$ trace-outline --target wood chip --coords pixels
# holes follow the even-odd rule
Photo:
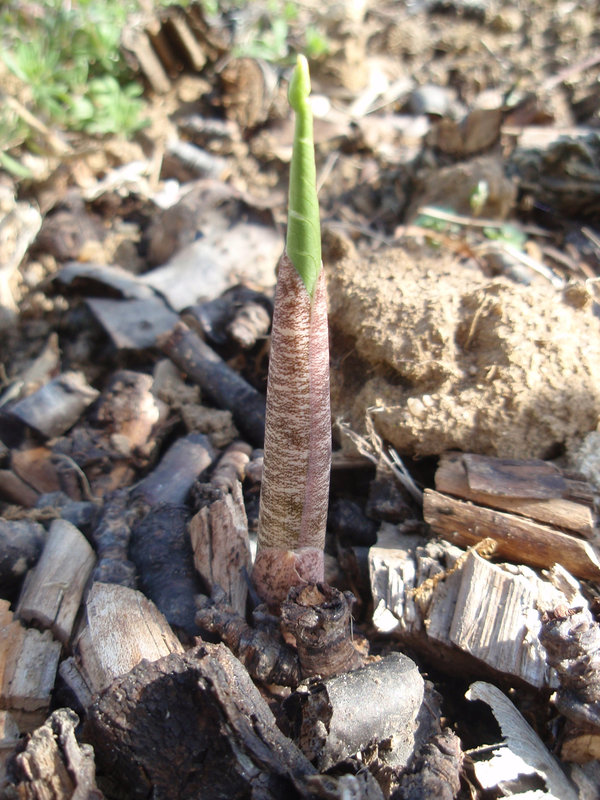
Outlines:
[[[74,644],[74,656],[61,664],[60,673],[75,693],[84,708],[89,706],[93,697],[110,685],[114,679],[128,672],[143,659],[155,661],[172,652],[183,652],[183,647],[172,631],[165,618],[151,601],[138,591],[114,584],[94,583],[86,601],[84,618]]]
[[[516,562],[549,569],[556,562],[577,577],[600,581],[600,560],[589,543],[552,528],[518,516],[474,505],[431,490],[426,490],[424,494],[424,517],[435,532],[452,542],[464,547],[476,544],[488,536],[497,542],[495,555]]]
[[[0,706],[11,712],[21,730],[31,730],[44,720],[48,712],[51,694],[54,687],[61,649],[61,643],[55,640],[50,632],[24,628],[12,615],[7,601],[0,599]]]
[[[49,628],[59,641],[65,644],[69,641],[86,582],[95,564],[95,553],[86,539],[74,525],[62,519],[52,521],[48,538],[40,559],[35,568],[28,573],[17,607],[17,615],[22,619],[30,622],[34,621],[45,628]]]

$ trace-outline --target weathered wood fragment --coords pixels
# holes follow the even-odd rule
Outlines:
[[[424,798],[436,798],[436,800],[452,800],[457,797],[461,785],[460,776],[463,759],[460,740],[449,728],[435,735],[419,749],[406,772],[402,776],[399,788],[394,793],[394,800],[424,800]]]
[[[6,788],[7,763],[12,757],[19,742],[20,736],[19,728],[13,716],[7,711],[0,711],[0,796]]]
[[[300,668],[297,653],[285,643],[278,631],[252,627],[246,622],[245,618],[228,605],[223,591],[217,588],[212,592],[212,599],[202,595],[196,597],[197,612],[196,621],[199,628],[217,634],[233,653],[244,665],[253,679],[264,683],[296,687],[300,680]]]
[[[455,674],[480,674],[484,670],[497,679],[520,680],[538,688],[550,686],[552,679],[544,650],[537,637],[540,624],[540,610],[567,601],[567,595],[551,582],[542,580],[530,568],[490,563],[482,558],[474,548],[465,552],[445,542],[429,542],[422,536],[402,534],[391,526],[383,525],[377,545],[370,550],[369,565],[374,606],[373,621],[378,631],[391,633],[401,641],[421,652],[433,663]],[[486,545],[493,545],[493,540],[483,540]],[[572,596],[573,589],[566,590]]]
[[[191,488],[195,481],[210,465],[214,457],[214,451],[207,437],[196,433],[178,439],[167,451],[157,466],[134,488],[134,497],[141,498],[150,505],[158,505],[162,503],[179,504],[184,503]]]
[[[13,592],[17,589],[28,569],[36,563],[43,549],[46,539],[46,531],[40,524],[29,520],[17,520],[11,521],[0,518],[0,596],[4,598],[10,598]]]
[[[163,27],[170,39],[174,44],[178,53],[182,55],[188,67],[197,72],[202,71],[207,59],[202,47],[195,37],[187,22],[186,12],[178,6],[172,6],[163,13]]]
[[[22,800],[103,800],[103,793],[96,787],[94,752],[88,744],[79,745],[75,732],[80,720],[72,710],[63,708],[54,712],[43,725],[32,733],[24,750],[16,756],[10,770],[11,782],[7,788],[8,796],[21,798]]]
[[[61,644],[53,638],[50,632],[24,628],[12,615],[7,601],[0,600],[0,708],[10,711],[21,730],[31,730],[44,720],[48,712],[51,694],[55,681],[61,649]]]
[[[143,659],[155,661],[172,652],[183,653],[183,647],[156,606],[138,591],[114,584],[94,583],[85,602],[84,613],[73,647],[74,656],[60,663],[60,674],[74,692],[83,708],[87,708],[95,696],[108,687],[114,679],[127,673]]]
[[[413,752],[415,741],[416,720],[423,699],[424,683],[415,663],[402,653],[392,653],[380,660],[344,674],[322,680],[315,678],[305,682],[284,702],[293,732],[293,737],[306,756],[322,770],[327,769],[347,757],[393,737],[395,748],[396,766],[400,767],[407,764]]]
[[[56,469],[51,460],[53,452],[47,447],[40,446],[36,447],[26,447],[21,450],[14,450],[11,454],[11,466],[15,474],[41,494],[58,491],[60,487]]]
[[[363,659],[353,645],[351,625],[351,610],[354,597],[350,592],[342,592],[326,584],[319,583],[293,587],[281,607],[282,622],[286,630],[295,637],[303,678],[319,675],[325,678],[355,669],[363,664]]]
[[[594,521],[590,505],[567,498],[570,493],[572,482],[566,479],[555,466],[540,460],[512,460],[448,452],[441,457],[435,477],[435,485],[438,492],[452,495],[483,505],[521,515],[555,527],[575,532],[589,539],[593,533]]]
[[[52,522],[46,544],[37,565],[28,573],[17,606],[16,612],[18,617],[29,622],[33,621],[45,628],[49,628],[57,639],[64,644],[68,643],[86,583],[95,564],[95,554],[88,542],[76,527],[65,520],[57,519]]]
[[[548,662],[558,673],[560,687],[552,699],[556,707],[567,719],[561,746],[561,756],[564,760],[581,763],[600,758],[600,624],[593,620],[587,608],[569,608],[564,606],[545,613],[542,617],[542,627],[540,639],[548,654]]]
[[[190,635],[196,635],[198,630],[194,620],[195,616],[194,596],[201,592],[203,588],[194,567],[188,529],[191,513],[184,505],[163,504],[152,508],[133,526],[130,547],[130,556],[137,569],[141,588],[165,616],[170,624],[182,629]]]
[[[212,501],[200,509],[189,522],[189,533],[194,556],[194,564],[210,593],[216,585],[224,590],[227,603],[241,616],[245,613],[248,588],[248,581],[252,565],[248,533],[248,525],[243,499],[241,483],[237,480],[230,492],[214,488]]]
[[[578,800],[579,796],[574,785],[565,774],[561,766],[544,744],[540,738],[505,694],[493,685],[480,680],[470,686],[466,696],[468,700],[480,700],[489,705],[501,729],[502,735],[505,741],[492,751],[492,758],[488,752],[482,760],[476,759],[474,763],[475,774],[483,788],[489,790],[498,790],[504,795],[518,795],[530,786],[522,779],[534,775],[543,780],[543,785],[547,790],[540,793],[541,798],[546,795],[563,800]]]
[[[17,402],[10,410],[10,414],[46,438],[52,438],[60,435],[70,428],[78,421],[85,410],[98,397],[99,392],[88,384],[81,372],[66,372],[53,379],[37,391]]]
[[[121,489],[106,497],[102,507],[101,516],[92,534],[92,539],[95,546],[98,560],[94,570],[93,577],[94,581],[117,584],[133,588],[136,581],[135,566],[128,556],[128,551],[131,534],[132,513],[129,489]]]
[[[525,576],[510,574],[500,566],[494,565],[480,557],[476,552],[470,551],[466,556],[457,575],[459,582],[454,608],[448,608],[446,601],[434,597],[428,611],[426,622],[429,637],[453,644],[502,673],[517,676],[533,685],[541,686],[547,683],[549,678],[544,653],[532,636],[531,629],[534,621],[539,624],[539,616],[536,612],[537,591],[535,580]]]
[[[145,299],[156,297],[156,293],[130,271],[116,265],[73,261],[65,264],[54,277],[53,280],[75,292],[85,295],[116,295],[128,299]]]
[[[232,369],[196,334],[180,321],[170,332],[159,338],[158,346],[171,358],[173,362],[195,381],[217,406],[230,410],[238,427],[254,445],[262,446],[264,439],[265,409],[265,398]]]
[[[283,797],[309,798],[306,781],[316,770],[291,741],[280,732],[270,710],[243,667],[224,645],[203,644],[183,655],[174,653],[153,663],[143,661],[128,674],[116,680],[90,708],[83,737],[94,746],[98,767],[135,798],[152,797],[158,800],[169,800],[184,797],[206,797],[239,800],[252,796],[273,800]]]
[[[28,508],[34,507],[40,494],[11,470],[0,470],[0,498],[6,501]]]
[[[431,490],[425,490],[423,511],[425,519],[437,534],[460,546],[466,547],[476,544],[488,536],[497,542],[496,555],[516,562],[544,568],[548,568],[558,562],[576,577],[600,581],[600,560],[589,543],[547,526],[519,516],[467,503]]]
[[[85,301],[92,313],[110,337],[114,346],[121,350],[141,350],[155,346],[158,337],[171,329],[178,316],[157,296],[140,299],[117,300],[105,298],[89,298]]]
[[[136,61],[153,91],[159,94],[164,94],[169,91],[171,83],[145,32],[136,27],[127,26],[123,31],[121,39],[121,45]]]

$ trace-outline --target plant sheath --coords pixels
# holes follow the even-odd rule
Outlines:
[[[306,58],[299,56],[289,89],[290,102],[297,115],[290,179],[287,246],[279,262],[272,332],[267,397],[263,476],[259,517],[258,551],[253,573],[256,589],[264,601],[275,604],[286,598],[289,587],[323,580],[323,561],[331,460],[331,428],[329,386],[329,355],[326,286],[321,260],[319,213],[316,190],[312,116],[308,102],[310,82]]]

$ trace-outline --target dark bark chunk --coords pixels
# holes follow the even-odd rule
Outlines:
[[[84,732],[85,739],[93,744],[98,762],[105,774],[117,776],[120,784],[128,789],[132,798],[153,798],[157,800],[180,800],[205,797],[214,800],[234,800],[258,796],[267,800],[308,797],[304,782],[315,771],[296,747],[280,732],[268,707],[239,661],[222,645],[203,644],[185,655],[173,654],[154,663],[142,662],[127,675],[117,679],[90,709]]]
[[[272,632],[252,627],[226,603],[224,592],[219,589],[213,592],[213,600],[203,596],[196,597],[197,608],[196,621],[199,627],[213,633],[217,633],[220,637],[240,660],[254,679],[266,683],[289,686],[296,686],[300,680],[300,669],[297,654]]]
[[[351,607],[354,597],[348,592],[343,593],[325,584],[310,584],[290,589],[288,599],[282,604],[281,610],[283,623],[287,630],[295,636],[303,677],[317,676],[328,677],[360,667],[364,660],[355,649],[352,641],[351,622]]]
[[[307,757],[321,769],[327,769],[345,758],[371,746],[393,739],[395,751],[395,766],[399,767],[407,763],[413,752],[418,713],[423,699],[424,683],[414,662],[402,654],[392,653],[383,659],[353,671],[321,681],[314,679],[306,682],[284,703],[294,732],[294,737]]]
[[[426,798],[436,798],[436,800],[453,800],[457,795],[460,788],[460,773],[463,759],[461,750],[460,739],[451,731],[447,729],[441,733],[434,736],[420,749],[402,780],[400,787],[392,794],[392,800],[422,800]]]
[[[0,596],[6,599],[10,599],[19,586],[28,568],[36,563],[42,551],[46,538],[46,532],[40,524],[27,520],[7,521],[0,518]]]
[[[196,334],[180,321],[170,333],[160,338],[158,344],[177,366],[196,382],[215,404],[232,412],[235,423],[254,445],[262,446],[264,439],[265,411],[265,398],[232,369]]]
[[[170,624],[182,629],[191,636],[199,632],[194,620],[196,611],[194,597],[201,592],[202,588],[193,564],[193,555],[188,533],[188,524],[191,516],[187,507],[165,504],[153,508],[133,527],[130,550],[130,556],[137,569],[142,589],[164,615]]]

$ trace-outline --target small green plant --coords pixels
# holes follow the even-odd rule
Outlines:
[[[304,27],[300,12],[299,4],[290,0],[266,0],[263,13],[258,14],[253,25],[248,26],[245,34],[240,39],[235,49],[237,55],[263,59],[270,62],[287,63],[290,58],[290,51],[294,51],[294,44],[298,44],[306,53],[309,58],[314,59],[320,58],[329,51],[329,42],[326,35],[314,24]],[[236,3],[238,13],[250,4],[246,3]],[[217,2],[216,5],[222,10],[231,4],[225,2]]]
[[[129,13],[137,8],[137,2],[113,2],[101,3],[85,0],[70,4],[54,0],[41,0],[23,8],[17,5],[5,11],[1,43],[4,64],[22,84],[22,93],[29,108],[43,122],[78,131],[130,135],[146,125],[143,115],[144,103],[140,98],[141,88],[134,80],[120,52],[120,34]],[[4,149],[9,145],[3,132],[0,144]]]
[[[310,80],[307,60],[300,55],[289,86],[289,101],[296,114],[295,129],[289,186],[288,226],[285,250],[279,262],[268,377],[264,465],[259,517],[258,550],[253,572],[255,586],[262,599],[275,606],[284,599],[292,586],[323,580],[324,550],[331,458],[331,427],[329,389],[329,356],[326,288],[322,267],[319,213],[316,185],[312,114],[309,106]]]

